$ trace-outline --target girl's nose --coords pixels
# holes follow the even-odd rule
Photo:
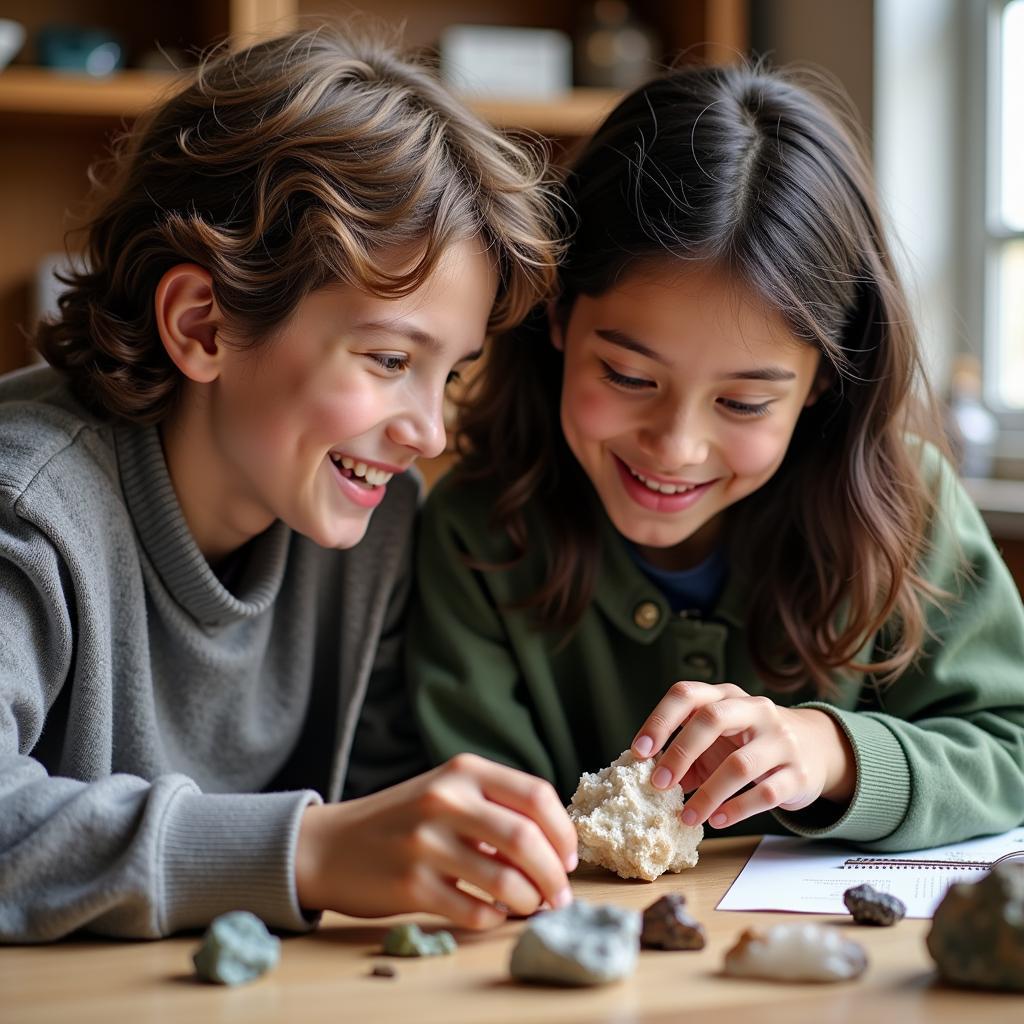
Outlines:
[[[642,445],[657,463],[657,468],[669,475],[690,466],[700,465],[707,461],[710,450],[710,441],[697,416],[687,416],[680,411],[647,429],[641,440]]]

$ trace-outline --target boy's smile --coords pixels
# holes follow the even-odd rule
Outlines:
[[[326,286],[308,295],[268,341],[248,349],[225,329],[219,336],[214,380],[189,382],[178,412],[164,424],[164,444],[172,479],[192,533],[209,561],[224,557],[279,519],[324,547],[348,548],[359,542],[393,475],[407,470],[417,458],[440,455],[446,440],[443,412],[446,383],[459,366],[479,355],[497,287],[496,274],[479,238],[454,244],[419,289],[401,298],[383,299],[344,283]]]
[[[619,532],[642,548],[646,558],[664,568],[687,568],[702,560],[716,543],[723,510],[763,486],[781,464],[801,410],[811,402],[820,357],[817,349],[794,338],[780,315],[766,308],[754,294],[712,268],[682,269],[677,262],[669,261],[630,276],[600,296],[578,296],[563,329],[556,324],[552,336],[565,355],[561,416],[565,438]]]

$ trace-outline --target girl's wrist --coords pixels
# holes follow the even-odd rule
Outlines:
[[[822,733],[822,747],[826,753],[825,761],[826,765],[825,780],[820,798],[839,804],[848,804],[852,798],[856,787],[856,756],[851,743],[845,732],[833,716],[818,709],[802,709],[814,715]]]

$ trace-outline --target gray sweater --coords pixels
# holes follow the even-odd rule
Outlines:
[[[325,550],[278,522],[243,548],[220,580],[199,551],[182,516],[155,428],[113,426],[85,412],[50,368],[35,368],[0,379],[0,941],[45,942],[79,929],[123,937],[155,937],[207,924],[216,914],[238,908],[251,910],[273,926],[300,931],[315,922],[297,906],[293,860],[301,814],[309,802],[360,795],[413,775],[424,766],[399,671],[400,632],[408,587],[411,528],[419,494],[415,478],[394,477],[362,543],[348,551]]]

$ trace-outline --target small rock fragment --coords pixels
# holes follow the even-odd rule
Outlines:
[[[369,974],[374,977],[394,978],[397,974],[396,970],[393,966],[385,964],[375,964]]]
[[[564,908],[539,914],[529,921],[512,952],[510,966],[511,975],[518,980],[577,986],[598,985],[624,978],[636,968],[642,919],[639,912],[608,906],[590,906],[578,900]]]
[[[706,940],[703,926],[691,917],[685,908],[685,897],[680,894],[667,894],[646,908],[643,914],[643,924],[641,936],[641,947],[671,950],[698,950],[704,948]]]
[[[684,825],[680,817],[685,802],[679,785],[663,791],[649,785],[655,763],[653,759],[636,759],[628,749],[609,766],[596,773],[584,773],[567,810],[577,829],[580,859],[610,869],[625,878],[640,878],[651,882],[667,871],[678,872],[694,866],[698,860],[697,846],[703,837],[703,827]]]
[[[1019,992],[1024,990],[1024,865],[1007,863],[997,866],[976,883],[956,883],[951,886],[935,912],[927,940],[927,947],[943,978],[954,985]]]
[[[906,905],[900,900],[891,894],[878,891],[867,883],[845,890],[843,897],[844,902],[857,924],[881,926],[890,926],[903,919],[906,913]]]
[[[866,953],[860,945],[844,937],[837,929],[811,923],[801,924],[779,924],[765,930],[747,929],[725,956],[724,971],[731,975],[790,981],[832,982],[852,979],[862,974],[867,966]]]
[[[445,955],[453,953],[458,946],[454,938],[448,931],[438,931],[434,933],[424,933],[417,924],[412,923],[393,926],[386,935],[383,944],[383,952],[388,955],[406,957]]]
[[[238,985],[252,980],[276,966],[280,957],[280,940],[269,933],[263,922],[255,915],[247,911],[233,911],[219,916],[209,926],[198,949],[192,956],[198,977],[205,981],[228,985]]]

